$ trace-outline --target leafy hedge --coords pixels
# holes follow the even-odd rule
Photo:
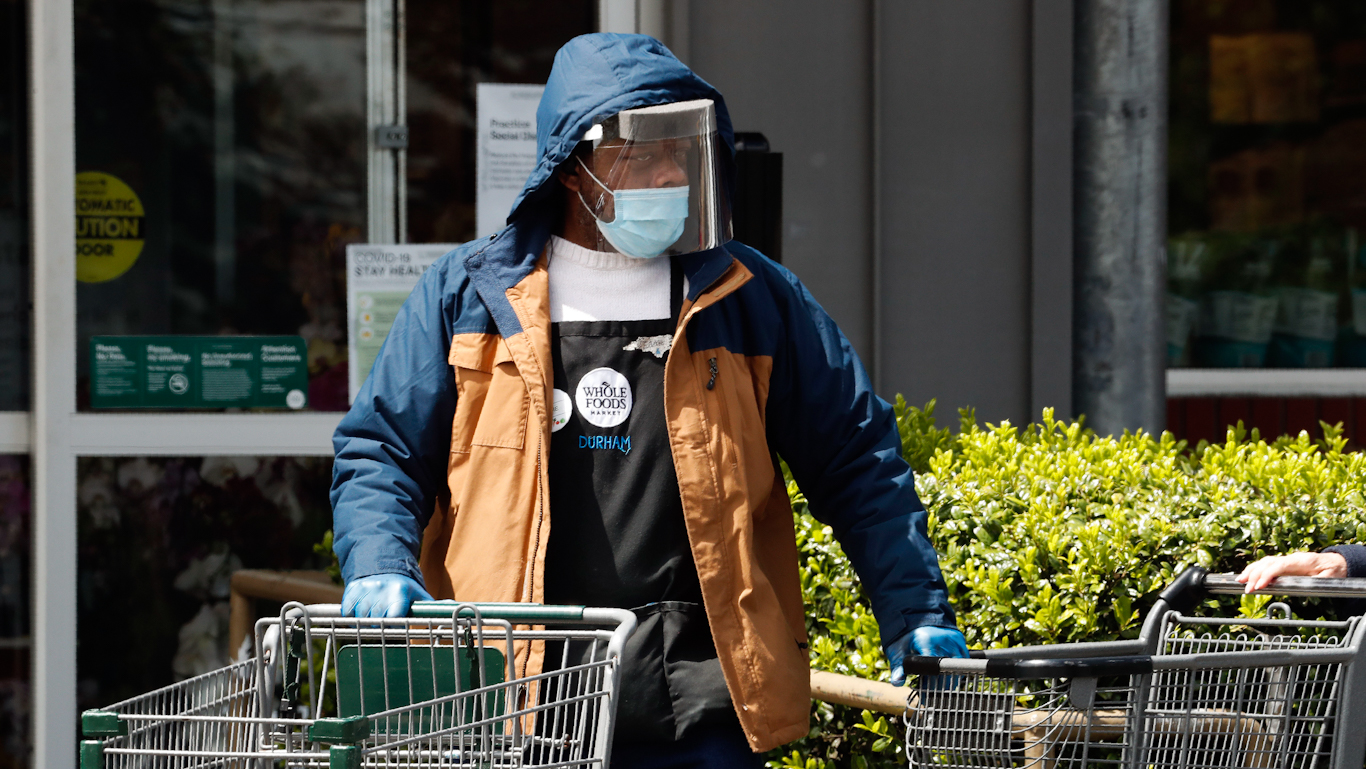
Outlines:
[[[904,455],[917,473],[917,488],[929,514],[929,528],[960,624],[973,648],[1129,638],[1137,636],[1144,613],[1173,576],[1192,563],[1217,571],[1234,571],[1264,555],[1366,540],[1366,454],[1346,452],[1340,428],[1324,425],[1325,439],[1311,442],[1307,434],[1267,441],[1237,425],[1224,443],[1191,447],[1167,433],[1099,437],[1078,423],[1058,422],[1047,409],[1041,421],[1022,429],[1008,424],[979,426],[970,410],[961,412],[959,433],[935,425],[933,400],[922,409],[911,408],[898,396],[896,410]],[[812,667],[885,681],[888,673],[876,624],[861,585],[828,528],[811,518],[804,495],[788,478],[802,559],[802,588],[807,605]],[[771,765],[820,769],[903,765],[901,725],[890,717],[814,702],[811,736],[769,755]],[[1259,612],[1266,599],[1243,599],[1241,611]],[[1300,613],[1318,611],[1310,601]]]

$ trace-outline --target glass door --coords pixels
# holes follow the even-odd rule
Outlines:
[[[226,582],[236,568],[317,569],[328,559],[312,550],[329,526],[330,435],[349,402],[346,247],[355,243],[462,242],[475,238],[476,92],[481,83],[545,83],[556,50],[571,37],[596,29],[596,0],[96,0],[74,0],[75,289],[67,321],[74,344],[75,394],[66,451],[75,492],[69,500],[75,581],[68,587],[81,620],[48,616],[39,632],[69,628],[80,642],[74,674],[78,708],[96,707],[224,663],[240,650],[228,648]],[[297,344],[292,400],[260,398],[271,378],[265,348]],[[250,397],[214,400],[237,382]],[[254,367],[238,365],[241,356],[255,353]],[[220,369],[210,387],[210,362]]]

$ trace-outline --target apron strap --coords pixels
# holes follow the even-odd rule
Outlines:
[[[687,601],[658,601],[629,609],[641,620],[651,615],[669,612],[678,612],[688,614],[706,620],[703,604]]]
[[[681,311],[681,306],[683,302],[684,273],[681,261],[677,257],[670,257],[671,269],[670,316],[673,328],[677,328]]]

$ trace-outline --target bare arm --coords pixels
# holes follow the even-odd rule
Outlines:
[[[1348,575],[1347,561],[1341,554],[1333,552],[1303,552],[1280,556],[1269,556],[1249,565],[1238,575],[1237,580],[1246,584],[1246,592],[1250,593],[1266,587],[1276,578],[1282,576],[1296,576],[1326,578],[1344,578]]]

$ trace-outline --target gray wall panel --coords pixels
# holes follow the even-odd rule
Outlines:
[[[1070,211],[1068,202],[1035,210],[1034,199],[1068,198],[1069,189],[1052,177],[1070,178],[1069,136],[1036,144],[1033,128],[1066,120],[1070,69],[1042,68],[1051,90],[1034,94],[1031,41],[1041,21],[1048,46],[1063,46],[1057,58],[1070,63],[1064,10],[1034,20],[1030,3],[1006,0],[872,0],[834,4],[812,0],[691,0],[687,3],[688,63],[726,94],[738,130],[761,130],[785,156],[784,261],[805,281],[873,369],[874,315],[879,313],[879,391],[888,396],[901,392],[915,404],[937,397],[947,423],[958,406],[973,405],[983,420],[1025,422],[1047,400],[1065,399],[1069,371],[1052,377],[1045,367],[1068,367],[1070,299],[1066,285],[1047,291],[1053,280],[1070,276],[1066,220],[1055,222],[1055,210]],[[1039,151],[1068,165],[1034,183],[1032,168],[1054,168]],[[875,204],[878,208],[881,262],[873,265]],[[878,196],[874,195],[873,152],[880,151]],[[1036,300],[1062,297],[1063,307],[1036,307]],[[1050,110],[1040,116],[1031,107],[1036,95]],[[1050,255],[1036,266],[1030,256],[1036,248]],[[1046,228],[1030,227],[1034,215],[1044,215]],[[872,125],[876,113],[880,130],[875,151]]]
[[[1073,0],[1033,0],[1032,87],[1032,296],[1031,417],[1037,419],[1044,407],[1053,407],[1058,418],[1072,417],[1072,342],[1073,258],[1072,234]]]
[[[918,0],[881,3],[882,237],[883,370],[880,377],[883,393],[902,392],[914,404],[936,397],[946,419],[960,406],[975,405],[980,420],[1024,422],[1030,413],[1030,170],[1029,3],[994,0]]]
[[[744,2],[693,0],[689,4],[688,64],[725,94],[736,130],[763,132],[774,150],[784,152],[784,263],[799,275],[867,361],[871,353],[871,127],[870,6],[865,2],[830,3],[819,0],[748,0]]]

